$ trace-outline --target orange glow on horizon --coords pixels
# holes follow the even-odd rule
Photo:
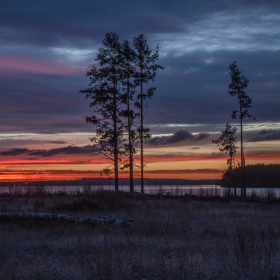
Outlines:
[[[98,158],[93,158],[86,164],[82,164],[74,160],[73,161],[48,159],[43,161],[13,160],[7,160],[1,163],[0,176],[0,180],[25,180],[31,177],[35,180],[39,178],[43,180],[75,180],[83,178],[100,178],[101,171],[108,166],[108,162],[105,161]],[[148,159],[148,163],[144,173],[145,178],[165,179],[217,179],[221,178],[222,173],[227,167],[225,158],[216,158],[200,160],[186,160],[182,157],[180,161],[176,156],[175,161],[173,157],[172,160],[166,158]],[[247,164],[252,164],[263,163],[268,164],[279,163],[277,156],[273,157],[267,157],[260,159],[255,156],[249,156],[245,159]],[[120,171],[119,176],[122,178],[128,178],[128,171]],[[140,178],[139,169],[135,168],[135,178]],[[208,170],[206,169],[210,166],[214,171]],[[114,177],[113,171],[111,176]]]
[[[39,172],[30,170],[25,172],[1,172],[0,177],[1,182],[10,181],[40,181],[63,180],[78,180],[84,178],[90,178],[88,179],[97,178],[108,178],[105,176],[100,176],[100,172],[95,172],[89,171],[81,173],[81,172],[70,171],[63,173],[55,173],[48,171],[43,171]],[[222,176],[222,172],[216,172],[204,174],[201,172],[196,172],[184,174],[182,173],[175,173],[171,171],[167,171],[163,173],[155,171],[153,172],[149,172],[145,173],[145,178],[154,179],[189,179],[193,180],[206,179],[218,179]],[[123,172],[119,174],[119,178],[128,178],[128,174]],[[140,174],[136,173],[134,179],[140,178]],[[114,177],[112,172],[112,178]]]
[[[99,154],[64,154],[64,153],[45,156],[31,156],[26,154],[20,155],[12,155],[13,150],[11,148],[11,155],[2,155],[0,165],[0,180],[4,181],[9,180],[32,180],[77,180],[83,178],[100,178],[100,173],[111,164]],[[144,158],[146,165],[144,172],[144,177],[154,179],[190,179],[194,180],[205,179],[220,179],[223,171],[227,169],[227,155],[212,150],[212,147],[204,149],[205,153],[200,150],[192,152],[185,147],[180,153],[181,147],[175,147],[172,153],[172,148],[168,149],[159,148],[159,151],[155,149],[146,149]],[[252,164],[263,163],[267,164],[280,163],[280,153],[264,147],[260,150],[253,147],[245,156],[246,164]],[[119,171],[119,178],[129,178],[128,171]],[[140,173],[139,169],[135,168],[134,173],[136,178],[140,178]],[[139,166],[139,155],[135,155],[135,164]],[[114,177],[113,171],[110,176]],[[236,157],[237,161],[240,158]]]

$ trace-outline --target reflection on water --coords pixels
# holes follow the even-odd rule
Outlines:
[[[0,194],[4,194],[4,193],[16,195],[23,194],[39,194],[48,193],[52,194],[65,193],[69,194],[82,193],[88,193],[101,190],[114,190],[114,186],[110,186],[105,186],[0,186]],[[219,186],[215,185],[177,185],[179,186],[171,185],[147,185],[144,189],[146,194],[177,195],[175,196],[189,195],[212,196],[223,196],[228,190]],[[247,188],[247,194],[248,196],[252,195],[265,196],[268,192],[273,193],[276,197],[280,197],[280,189],[258,188],[257,189],[251,188]],[[129,192],[129,186],[127,185],[119,186],[119,190]],[[141,185],[135,185],[134,188],[135,192],[141,192]],[[240,195],[240,190],[238,187],[237,191],[237,195]]]

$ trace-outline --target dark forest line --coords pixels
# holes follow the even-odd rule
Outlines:
[[[280,188],[280,164],[256,164],[254,165],[247,165],[245,171],[246,169],[246,175],[245,179],[246,179],[245,183],[247,188]],[[228,170],[223,174],[221,182],[221,187],[234,188],[242,186],[244,178],[243,175],[243,168],[239,167],[231,170]]]

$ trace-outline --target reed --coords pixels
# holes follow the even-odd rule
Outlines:
[[[92,192],[87,190],[77,194],[61,194],[35,197],[31,195],[14,197],[4,196],[0,197],[3,210],[13,213],[45,212],[58,213],[75,217],[82,216],[90,218],[114,215],[121,219],[134,218],[132,225],[120,226],[113,223],[93,224],[82,223],[64,220],[24,219],[0,219],[0,244],[1,248],[0,261],[0,279],[171,279],[276,279],[280,276],[279,257],[280,234],[278,223],[280,216],[280,203],[276,200],[250,200],[246,201],[232,200],[225,197],[217,198],[215,191],[203,193],[203,197],[195,196],[146,195],[119,192],[102,191]],[[270,193],[269,199],[275,199]]]

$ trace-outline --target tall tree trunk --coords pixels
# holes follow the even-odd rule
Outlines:
[[[140,162],[141,168],[141,193],[144,193],[144,167],[143,150],[143,83],[141,80],[141,90],[140,88],[141,100],[140,98],[141,102],[140,107],[141,107],[140,118],[140,129],[141,127],[140,134],[140,145],[141,163]],[[142,67],[141,69],[141,79],[142,77]]]
[[[133,153],[131,148],[130,150],[130,160],[129,158],[130,162],[130,192],[134,192],[134,188],[133,173]]]
[[[246,192],[245,175],[245,160],[244,153],[243,136],[243,124],[242,109],[240,105],[240,111],[241,117],[240,121],[241,127],[241,165],[243,172],[242,180],[242,184],[241,195],[244,197],[246,197]]]
[[[128,108],[128,129],[129,147],[129,163],[130,181],[129,179],[130,185],[130,191],[131,193],[134,192],[133,172],[133,147],[131,131],[132,124],[130,110],[130,91],[129,84],[128,82],[127,88],[128,94],[127,98],[128,98],[127,102]]]
[[[113,136],[114,146],[114,164],[115,182],[115,191],[117,191],[119,190],[118,165],[118,144],[117,125],[117,95],[116,97],[117,92],[115,82],[114,83],[114,89],[113,108],[113,112],[114,132]]]

